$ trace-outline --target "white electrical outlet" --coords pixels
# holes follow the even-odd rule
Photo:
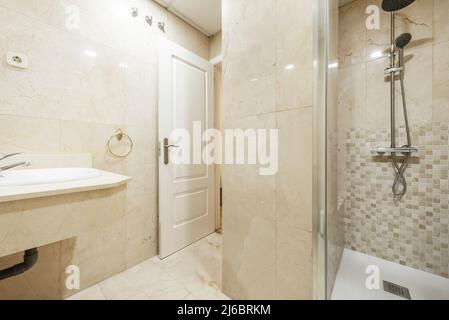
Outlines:
[[[6,61],[9,65],[17,68],[26,69],[28,68],[28,58],[25,54],[21,53],[13,52],[7,52],[6,55]]]

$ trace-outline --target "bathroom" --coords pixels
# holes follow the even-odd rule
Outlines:
[[[449,299],[449,284],[449,49],[448,0],[87,0],[0,0],[0,267],[0,300],[342,300]],[[243,159],[233,145],[215,164],[195,162],[195,141],[171,139],[174,131],[196,135],[196,123],[203,129],[211,129],[229,145],[225,131],[244,132]],[[192,144],[194,163],[176,163],[177,157]],[[262,149],[251,162],[252,142],[258,140],[253,149]],[[261,173],[275,163],[275,172]]]

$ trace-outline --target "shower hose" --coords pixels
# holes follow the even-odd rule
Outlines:
[[[407,181],[405,177],[405,173],[407,169],[410,159],[412,153],[404,153],[404,162],[400,165],[397,157],[395,153],[392,153],[392,161],[395,172],[395,179],[392,188],[393,193],[395,197],[403,197],[407,192]],[[406,127],[407,141],[408,145],[404,147],[411,147],[411,138],[409,125],[408,118],[406,100],[405,95],[404,76],[402,71],[400,78],[402,99],[403,104],[404,118]]]

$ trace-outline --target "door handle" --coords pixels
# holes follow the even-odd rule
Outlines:
[[[164,152],[163,150],[164,156],[164,164],[167,165],[169,164],[169,154],[170,148],[179,148],[179,146],[175,145],[174,145],[169,144],[169,142],[168,138],[165,138],[164,141]]]

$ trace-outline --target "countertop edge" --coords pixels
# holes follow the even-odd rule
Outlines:
[[[102,171],[109,175],[106,179],[103,177],[106,181],[101,181],[95,182],[87,180],[80,182],[78,180],[78,184],[72,187],[68,186],[64,186],[61,188],[57,188],[58,184],[55,184],[54,189],[32,191],[24,190],[22,193],[18,192],[14,194],[8,195],[0,195],[0,203],[4,203],[8,202],[32,199],[37,198],[48,197],[62,195],[99,190],[103,190],[107,189],[116,188],[128,183],[132,179],[129,177],[120,175],[113,173]],[[45,187],[49,188],[49,185],[45,185]]]

